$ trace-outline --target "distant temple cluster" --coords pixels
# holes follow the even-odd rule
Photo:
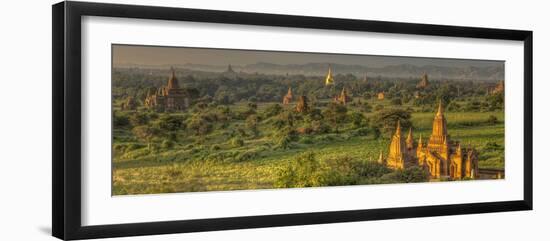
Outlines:
[[[470,178],[474,179],[479,177],[477,153],[474,148],[463,148],[459,142],[450,140],[447,131],[447,126],[443,107],[440,101],[437,112],[434,119],[432,133],[428,141],[427,145],[424,145],[421,135],[417,143],[414,143],[412,128],[405,139],[402,135],[400,124],[398,120],[395,133],[392,137],[390,145],[388,158],[384,159],[381,152],[379,162],[384,163],[389,167],[393,169],[403,169],[412,166],[421,166],[429,171],[431,178],[444,178],[457,179]]]
[[[175,71],[172,67],[171,71],[171,75],[168,80],[167,85],[162,87],[158,88],[156,92],[152,93],[148,93],[144,103],[147,108],[153,109],[157,111],[179,111],[183,110],[187,108],[189,104],[189,99],[184,89],[180,88],[178,81],[175,75]]]

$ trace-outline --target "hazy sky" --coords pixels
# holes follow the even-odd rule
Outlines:
[[[167,47],[145,46],[113,45],[113,62],[114,66],[131,64],[144,65],[181,65],[189,63],[195,64],[218,65],[239,65],[252,64],[260,62],[279,64],[332,63],[354,65],[361,65],[369,67],[383,67],[389,65],[411,64],[419,66],[430,65],[462,67],[469,66],[483,67],[488,66],[501,66],[503,61],[472,60],[466,60],[430,58],[396,57],[380,56],[337,54],[307,53],[246,50],[211,49],[205,48]]]

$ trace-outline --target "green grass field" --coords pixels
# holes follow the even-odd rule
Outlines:
[[[156,141],[153,147],[135,137],[130,129],[120,128],[114,130],[113,145],[113,195],[200,191],[275,188],[276,176],[290,161],[305,152],[312,151],[320,161],[338,158],[348,158],[364,161],[376,161],[381,150],[387,156],[389,141],[389,136],[384,134],[378,138],[369,133],[362,135],[354,134],[354,128],[346,124],[336,132],[320,134],[300,134],[290,145],[288,149],[276,148],[273,139],[276,134],[269,120],[261,120],[258,124],[258,135],[242,138],[243,142],[236,145],[232,141],[235,130],[245,125],[244,120],[232,120],[223,127],[215,127],[213,131],[202,137],[193,136],[187,131],[178,132],[176,142],[168,148],[159,147],[161,141]],[[464,145],[471,145],[480,151],[480,167],[504,168],[504,112],[446,112],[448,132],[452,140],[458,140]],[[413,112],[411,118],[415,142],[421,134],[425,142],[430,136],[434,112]],[[230,107],[232,112],[246,111],[246,103],[239,103]],[[264,111],[271,103],[258,103],[257,113]],[[498,122],[490,124],[486,121],[491,115],[497,117]],[[372,106],[382,103],[387,108],[388,102],[372,100]],[[349,107],[351,112],[356,107]],[[373,114],[368,112],[367,118]]]

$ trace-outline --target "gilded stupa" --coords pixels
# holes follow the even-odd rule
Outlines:
[[[334,85],[335,83],[332,73],[332,69],[329,64],[328,72],[325,79],[325,85],[327,86]]]

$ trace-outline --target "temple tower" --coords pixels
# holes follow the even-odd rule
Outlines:
[[[409,128],[409,130],[406,141],[406,146],[409,151],[413,150],[414,148],[414,143],[412,131],[412,128]]]
[[[405,148],[406,146],[402,137],[401,132],[401,128],[399,120],[398,120],[396,129],[395,133],[392,137],[392,139],[390,145],[389,155],[387,159],[387,166],[393,169],[401,169],[405,168]]]
[[[334,101],[340,104],[345,105],[353,99],[347,95],[349,94],[344,86],[339,96],[336,96],[334,99]]]
[[[444,116],[444,111],[441,100],[439,104],[437,112],[434,118],[432,129],[432,133],[429,139],[427,146],[428,150],[438,152],[443,152],[445,147],[447,149],[446,137],[447,139],[447,133],[446,120]]]
[[[427,73],[424,73],[421,78],[421,81],[418,83],[416,87],[419,88],[424,88],[428,87],[429,84],[428,77]]]
[[[307,113],[309,111],[309,107],[307,97],[305,95],[301,95],[300,97],[299,95],[298,101],[296,105],[296,112],[303,113]]]
[[[456,148],[454,153],[451,158],[450,174],[449,172],[450,177],[454,179],[458,179],[462,178],[463,174],[463,157],[462,159],[463,154],[462,149],[460,143],[459,143]]]
[[[292,100],[293,96],[292,92],[291,87],[289,87],[286,95],[284,96],[283,101],[283,105],[289,105]]]
[[[379,164],[384,164],[384,160],[383,153],[384,152],[380,151],[379,157],[377,161]]]
[[[169,78],[167,86],[168,92],[171,89],[179,89],[179,85],[178,81],[176,77],[174,68],[172,66],[171,71],[171,76]]]

